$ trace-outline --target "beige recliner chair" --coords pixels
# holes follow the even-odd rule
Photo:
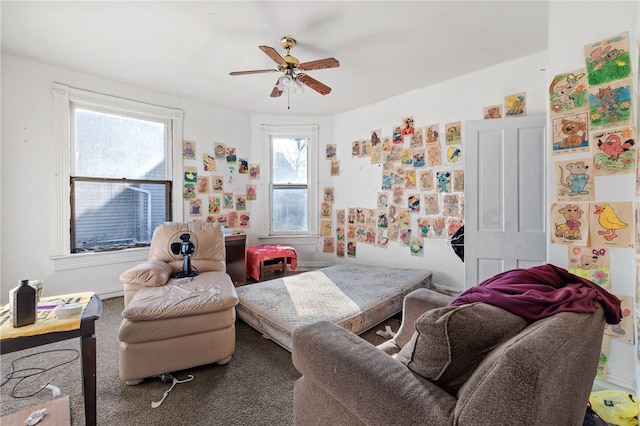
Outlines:
[[[233,283],[226,273],[224,237],[218,224],[197,222],[190,223],[169,222],[159,225],[154,232],[149,252],[148,260],[124,272],[119,278],[124,286],[124,304],[123,319],[119,332],[119,376],[129,385],[139,384],[144,378],[211,363],[225,364],[230,361],[235,348],[235,309],[238,299]],[[171,249],[171,242],[182,242],[178,237],[186,233],[191,236],[190,240],[196,247],[190,258],[192,268],[199,273],[195,277],[174,278],[178,272],[182,271],[185,263],[182,254],[174,255]]]

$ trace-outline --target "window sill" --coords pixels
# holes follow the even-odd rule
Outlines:
[[[256,238],[263,244],[271,244],[294,245],[318,245],[321,237],[318,235],[279,235],[275,236],[271,235],[260,235]]]
[[[142,262],[147,260],[149,251],[148,247],[141,248],[129,249],[111,252],[81,253],[71,255],[57,256],[53,256],[50,258],[54,263],[56,271],[80,269],[85,268],[99,266],[112,265],[121,263],[136,262]]]

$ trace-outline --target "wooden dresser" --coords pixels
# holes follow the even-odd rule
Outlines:
[[[246,234],[240,234],[238,235],[229,235],[225,236],[226,264],[227,272],[231,278],[235,286],[246,284]]]

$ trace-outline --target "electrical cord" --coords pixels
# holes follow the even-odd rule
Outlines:
[[[7,374],[0,386],[1,387],[8,383],[11,380],[18,380],[11,390],[11,396],[14,398],[25,398],[34,396],[46,388],[46,386],[52,382],[53,378],[51,379],[37,391],[27,395],[18,395],[16,390],[22,381],[33,376],[47,372],[56,368],[72,362],[79,358],[80,354],[78,350],[74,349],[54,349],[50,350],[42,351],[33,354],[27,355],[17,358],[11,362],[12,371]],[[32,367],[16,370],[16,362],[35,356],[54,352],[72,352],[76,356],[71,359],[48,368]],[[34,371],[31,373],[26,373],[30,371]],[[23,375],[18,375],[17,373],[21,373]]]

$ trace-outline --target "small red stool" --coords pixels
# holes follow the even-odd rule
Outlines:
[[[259,282],[263,273],[271,271],[275,272],[279,271],[285,276],[288,263],[291,270],[295,270],[297,266],[297,253],[293,247],[281,245],[261,245],[248,247],[246,256],[247,260],[247,275]]]

